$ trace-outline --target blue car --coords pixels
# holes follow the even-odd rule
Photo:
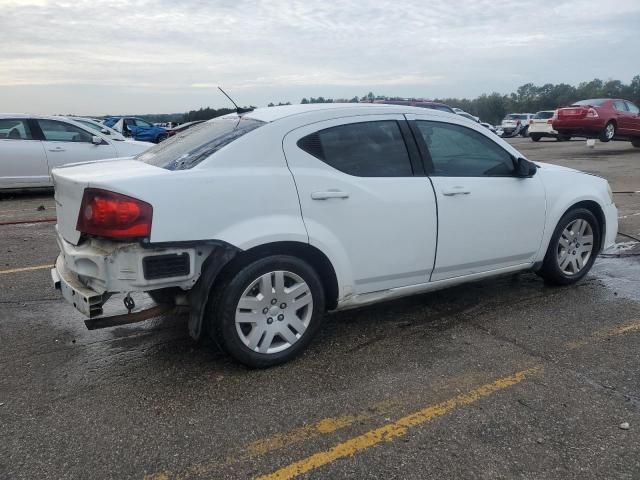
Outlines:
[[[114,129],[120,132],[125,136],[130,137],[136,140],[158,143],[164,140],[168,137],[168,131],[164,128],[155,126],[147,121],[134,117],[107,117],[103,122],[106,126]]]

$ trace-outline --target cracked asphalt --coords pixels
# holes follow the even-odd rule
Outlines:
[[[145,479],[150,480],[215,478],[396,479],[640,479],[640,246],[630,237],[618,236],[618,248],[599,259],[590,274],[576,286],[551,288],[532,273],[512,275],[328,316],[319,335],[305,355],[287,365],[263,371],[250,371],[232,362],[209,342],[198,346],[186,334],[186,317],[168,315],[129,326],[95,331],[87,331],[80,316],[53,290],[47,268],[57,254],[52,222],[1,225],[5,222],[46,219],[56,215],[50,193],[4,196],[0,200],[0,479],[73,478]],[[610,180],[619,210],[620,232],[640,239],[640,193],[640,178],[640,150],[625,142],[599,143],[591,150],[584,141],[535,143],[521,138],[509,140],[530,159],[560,164],[599,174]]]

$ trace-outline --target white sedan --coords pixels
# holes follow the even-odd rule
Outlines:
[[[354,307],[517,271],[535,271],[549,282],[568,286],[586,275],[599,252],[613,244],[617,230],[617,212],[607,180],[567,168],[528,161],[517,150],[478,124],[454,114],[405,106],[370,104],[321,104],[265,108],[211,120],[176,136],[133,159],[83,164],[55,169],[58,243],[61,251],[51,275],[67,300],[86,316],[99,318],[105,301],[114,293],[148,292],[156,301],[190,306],[189,331],[197,339],[208,333],[240,362],[253,367],[266,367],[287,361],[305,348],[319,327],[325,311]]]
[[[130,157],[150,148],[150,143],[126,140],[116,132],[104,132],[86,123],[59,116],[40,116],[21,114],[0,114],[0,189],[26,189],[52,186],[51,169],[65,164],[85,161],[119,157]]]

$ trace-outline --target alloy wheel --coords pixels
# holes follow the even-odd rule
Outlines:
[[[265,274],[251,282],[241,296],[236,309],[235,320],[236,331],[240,339],[246,347],[256,352],[264,354],[274,354],[288,349],[303,336],[311,320],[313,312],[313,299],[310,288],[306,282],[297,274],[287,271],[274,271]]]
[[[560,236],[557,247],[557,260],[560,270],[567,275],[575,275],[579,273],[588,262],[592,254],[593,248],[593,231],[589,222],[583,219],[579,218],[569,223]]]
[[[605,132],[606,138],[610,140],[613,139],[613,138],[615,134],[615,128],[614,124],[610,123],[606,125]]]

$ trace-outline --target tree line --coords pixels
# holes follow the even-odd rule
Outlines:
[[[640,105],[640,75],[636,75],[628,85],[619,80],[606,80],[596,79],[573,86],[565,83],[554,84],[550,83],[539,86],[532,83],[528,83],[518,87],[516,91],[506,95],[498,93],[483,94],[473,99],[461,98],[437,98],[432,100],[454,107],[460,108],[490,123],[499,123],[507,113],[534,113],[541,110],[549,110],[568,105],[578,100],[602,97],[624,98]],[[361,97],[344,98],[306,97],[301,100],[300,104],[321,103],[346,103],[373,102],[377,100],[405,100],[405,98],[382,95],[376,95],[371,91]],[[182,121],[206,120],[223,115],[234,112],[231,108],[214,109],[208,107],[190,111],[183,115]],[[289,102],[276,104],[272,102],[267,106],[284,105],[289,105]]]

